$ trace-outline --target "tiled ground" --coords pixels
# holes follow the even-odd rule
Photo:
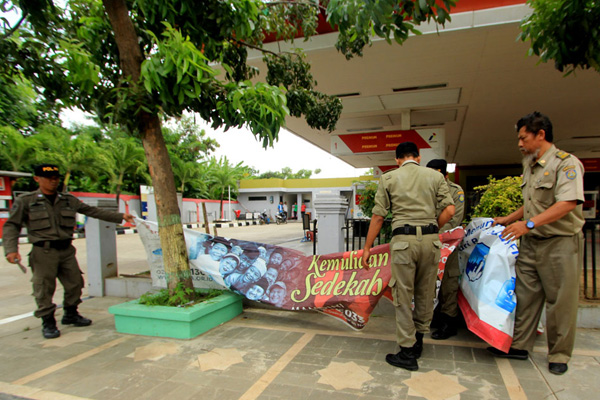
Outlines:
[[[496,360],[485,351],[486,345],[464,330],[453,340],[438,342],[427,338],[417,373],[389,366],[384,360],[385,354],[396,351],[393,332],[393,321],[388,317],[374,317],[363,332],[356,332],[321,314],[249,309],[241,316],[192,340],[181,340],[120,334],[115,331],[112,316],[106,312],[106,303],[120,299],[88,299],[80,309],[95,321],[89,328],[64,327],[61,338],[51,341],[42,339],[37,319],[29,318],[23,322],[27,326],[19,331],[0,326],[0,399],[178,399],[265,399],[428,399],[593,399],[600,388],[600,368],[599,331],[585,330],[578,331],[578,347],[567,374],[559,378],[547,372],[543,337],[539,343],[539,349],[528,361]]]

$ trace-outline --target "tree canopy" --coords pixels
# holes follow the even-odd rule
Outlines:
[[[339,31],[336,48],[348,58],[361,54],[373,35],[401,43],[423,22],[430,21],[443,24],[450,19],[449,12],[455,0],[378,0],[306,0],[284,1],[240,0],[68,0],[60,3],[49,0],[1,0],[2,10],[17,9],[21,16],[15,24],[3,18],[0,36],[0,52],[5,56],[0,68],[0,78],[15,81],[24,77],[33,83],[41,102],[57,108],[75,106],[97,115],[101,122],[118,124],[142,141],[155,191],[160,235],[167,282],[171,290],[181,281],[191,288],[191,279],[176,195],[176,184],[161,126],[161,117],[179,117],[185,112],[197,113],[214,127],[248,126],[252,133],[267,146],[275,142],[286,115],[301,116],[315,129],[333,130],[341,112],[341,102],[337,97],[318,92],[307,61],[301,51],[278,53],[263,48],[266,40],[293,40],[302,35],[307,38],[315,34],[319,23],[328,23]],[[257,78],[258,70],[247,63],[249,49],[262,51],[268,71],[264,81]]]
[[[562,72],[571,73],[578,68],[587,69],[592,68],[600,73],[600,2],[593,0],[528,0],[528,5],[533,9],[533,13],[521,22],[522,33],[518,37],[524,41],[531,41],[530,55],[536,54],[543,62],[554,61],[555,68]]]

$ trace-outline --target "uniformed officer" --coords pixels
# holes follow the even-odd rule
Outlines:
[[[124,219],[131,223],[135,222],[131,214],[108,211],[87,205],[68,193],[59,193],[60,173],[57,165],[43,164],[35,167],[34,180],[40,185],[38,190],[24,194],[16,199],[11,209],[10,216],[3,228],[3,240],[6,258],[11,263],[21,262],[21,257],[18,251],[18,239],[22,226],[27,226],[28,241],[33,245],[29,257],[29,265],[32,270],[33,295],[38,307],[34,315],[42,320],[42,330],[44,338],[56,338],[60,336],[54,315],[56,306],[52,301],[56,286],[56,277],[64,287],[63,313],[62,325],[87,326],[93,322],[80,315],[77,310],[81,297],[84,281],[75,256],[76,251],[71,242],[76,222],[76,212],[118,224]]]
[[[521,238],[519,253],[516,265],[516,289],[517,304],[512,347],[507,354],[493,348],[487,349],[498,356],[526,360],[534,344],[539,319],[545,304],[547,316],[547,332],[549,371],[560,376],[567,371],[575,340],[579,290],[579,281],[583,242],[582,228],[584,224],[582,205],[584,200],[583,181],[584,168],[581,162],[574,156],[556,148],[553,143],[552,125],[548,117],[538,112],[521,117],[516,126],[519,148],[524,157],[524,168],[522,189],[524,205],[510,215],[495,219],[494,224],[507,225],[502,237],[516,239]]]
[[[457,299],[459,284],[458,278],[460,275],[458,260],[458,251],[453,251],[447,259],[439,294],[440,306],[440,317],[441,327],[431,334],[432,338],[438,340],[444,340],[457,334],[457,320],[459,311]],[[449,180],[447,170],[447,162],[443,159],[435,159],[428,162],[427,167],[437,170],[445,176],[455,207],[455,211],[454,216],[439,230],[443,232],[453,229],[461,225],[464,217],[464,191],[461,186]]]
[[[446,182],[442,174],[429,168],[421,167],[418,147],[413,142],[403,142],[396,147],[396,162],[399,168],[386,173],[381,178],[375,198],[375,204],[362,256],[361,263],[364,268],[369,268],[368,261],[371,248],[389,210],[392,214],[393,237],[390,244],[392,275],[389,285],[392,289],[395,308],[397,342],[401,350],[396,354],[387,354],[386,361],[391,365],[413,371],[418,369],[417,359],[421,356],[423,345],[423,334],[428,332],[433,312],[433,303],[441,244],[438,233],[439,227],[445,225],[454,215],[454,205]],[[410,305],[414,295],[414,312]]]

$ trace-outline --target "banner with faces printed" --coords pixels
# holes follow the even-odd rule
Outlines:
[[[391,277],[391,263],[388,244],[371,248],[370,267],[367,271],[359,266],[363,250],[308,256],[299,251],[278,246],[215,236],[184,228],[184,234],[188,252],[191,276],[195,287],[236,291],[249,299],[288,310],[315,310],[339,319],[354,329],[363,329],[373,310],[382,296],[392,299],[388,284]],[[139,232],[147,253],[154,287],[167,288],[167,283],[162,258],[162,252],[156,224],[148,221],[137,220]],[[462,228],[440,235],[444,244],[438,267],[438,279],[442,278],[446,258],[461,241],[464,233]]]

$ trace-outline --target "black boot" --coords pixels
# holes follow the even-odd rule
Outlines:
[[[457,333],[456,321],[456,317],[451,317],[445,314],[441,314],[442,319],[442,323],[440,328],[431,334],[432,339],[439,340],[444,340],[456,335]]]
[[[424,334],[420,332],[416,332],[416,343],[412,346],[412,351],[416,359],[419,359],[422,353],[423,349],[423,340]]]
[[[64,325],[73,325],[79,327],[87,326],[91,325],[92,321],[80,315],[77,310],[77,306],[70,306],[68,307],[64,307],[64,314],[61,323]]]
[[[42,319],[42,331],[44,338],[49,339],[53,338],[57,338],[60,336],[60,332],[57,328],[54,313],[46,316],[41,317]]]
[[[387,363],[396,367],[403,368],[410,371],[414,371],[418,370],[418,364],[412,347],[409,348],[405,347],[400,347],[400,351],[395,354],[388,354],[386,357],[386,361]]]

